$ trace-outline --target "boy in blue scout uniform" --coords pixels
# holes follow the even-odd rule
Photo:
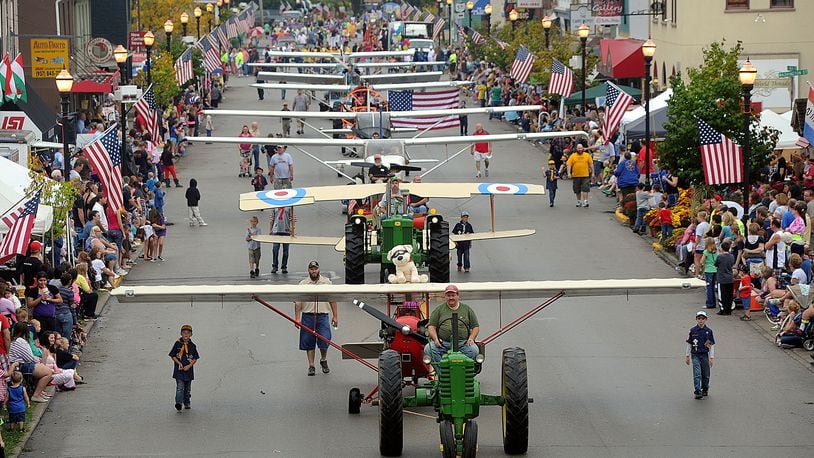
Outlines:
[[[706,311],[699,311],[696,315],[696,325],[690,329],[686,349],[685,361],[688,366],[692,361],[694,385],[694,399],[701,399],[708,395],[710,373],[710,369],[714,364],[714,346],[715,342],[713,331],[706,325],[708,317]]]

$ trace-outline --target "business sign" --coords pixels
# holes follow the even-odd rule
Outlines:
[[[0,111],[0,129],[5,130],[26,130],[34,132],[35,139],[40,140],[42,139],[42,132],[26,113],[22,111]]]
[[[616,25],[621,24],[621,15],[623,14],[624,6],[623,0],[594,0],[592,8],[592,15],[596,25]]]
[[[68,39],[56,38],[33,38],[30,40],[31,72],[31,77],[40,79],[56,77],[62,69],[67,68],[69,64],[69,59],[70,47]]]
[[[132,50],[139,48],[145,47],[144,41],[144,37],[147,32],[141,31],[130,31],[129,34],[129,49]]]
[[[517,0],[517,7],[520,8],[533,8],[531,9],[543,8],[542,1],[543,0]]]
[[[578,26],[584,23],[591,28],[594,24],[594,19],[591,10],[587,4],[579,4],[577,5],[572,5],[572,8],[570,12],[570,21],[575,31]]]
[[[86,48],[87,55],[93,64],[101,66],[109,63],[113,57],[114,48],[110,41],[104,38],[98,37],[90,40],[87,45]]]

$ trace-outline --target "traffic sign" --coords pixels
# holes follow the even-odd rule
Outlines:
[[[778,75],[780,77],[786,77],[801,76],[809,74],[807,69],[794,69],[796,70],[792,70],[784,72],[779,72]]]

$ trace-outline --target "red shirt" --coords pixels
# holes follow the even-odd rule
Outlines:
[[[480,143],[475,143],[474,148],[475,152],[482,153],[488,153],[489,151],[489,143],[487,142],[478,142]],[[483,130],[479,131],[481,132],[474,132],[473,135],[489,135],[487,131]]]
[[[748,287],[748,289],[744,289],[739,291],[739,298],[749,298],[751,295],[752,283],[750,275],[743,275],[740,282],[740,287]]]
[[[662,208],[664,209],[659,209],[658,213],[658,217],[662,225],[672,225],[672,214],[671,209],[667,208]]]
[[[10,325],[8,320],[5,315],[0,314],[0,333],[3,330],[10,330]],[[0,354],[7,355],[9,349],[5,347],[5,342],[1,335],[0,338]]]

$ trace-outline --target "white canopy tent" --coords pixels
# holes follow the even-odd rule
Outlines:
[[[0,215],[11,209],[13,206],[18,205],[25,195],[24,190],[30,184],[32,180],[29,176],[29,169],[0,156]],[[53,211],[51,207],[46,205],[41,204],[38,209],[33,230],[33,234],[43,234],[51,228],[53,221]],[[10,228],[0,221],[0,234],[6,234]]]
[[[790,119],[786,119],[783,115],[777,114],[776,112],[767,109],[762,111],[760,115],[760,127],[770,127],[778,130],[780,133],[775,149],[799,149],[800,147],[796,143],[800,136],[793,130],[790,124]]]
[[[641,105],[631,110],[627,111],[620,122],[620,128],[624,131],[624,126],[630,123],[644,118],[645,114],[645,109],[643,105]],[[667,102],[671,97],[673,93],[672,89],[670,88],[650,100],[650,105],[651,117],[653,112],[667,106]]]

